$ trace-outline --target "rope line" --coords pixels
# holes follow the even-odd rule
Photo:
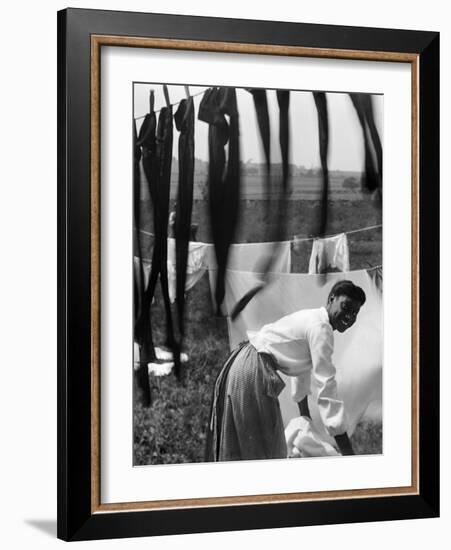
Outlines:
[[[328,235],[322,238],[329,238],[334,237],[343,233],[347,235],[366,231],[376,229],[382,227],[382,223],[378,225],[374,225],[352,230],[346,231],[342,231],[338,233]],[[311,241],[316,239],[319,237],[300,237],[302,238],[293,237],[293,239],[285,241],[278,241],[282,244],[294,242],[300,242]],[[267,244],[262,242],[256,242],[254,243],[233,243],[236,244],[244,245],[259,244]],[[149,236],[154,237],[154,234],[144,230],[140,229],[140,232]],[[203,243],[206,244],[213,244],[211,243]]]
[[[196,97],[200,95],[205,93],[205,90],[194,94],[189,96],[189,97],[194,99]],[[180,104],[180,102],[184,99],[189,99],[187,98],[182,98],[181,100],[170,104],[173,108],[174,107]],[[144,119],[146,115],[141,115],[143,116],[135,117],[134,116],[134,120],[137,121],[137,120]],[[153,111],[156,114],[160,112],[164,107],[161,108]]]

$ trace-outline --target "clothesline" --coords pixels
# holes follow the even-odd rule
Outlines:
[[[346,232],[344,233],[348,234],[354,233],[362,231],[370,230],[383,227],[382,226],[382,224],[378,224],[378,225],[369,226],[364,228],[352,230]]]
[[[347,272],[351,273],[355,273],[357,271],[367,271],[365,272],[372,271],[378,269],[382,269],[382,264],[378,264],[380,265],[371,266],[364,268],[360,268],[356,270],[350,270]],[[234,272],[242,272],[246,273],[248,271],[244,271],[236,269],[232,269],[228,268],[227,271]],[[151,260],[142,258],[141,260],[145,263],[151,263]],[[212,268],[208,267],[209,272],[210,271],[216,271],[216,268]],[[138,256],[134,256],[135,261],[136,261],[140,260]],[[290,273],[293,274],[299,275],[301,273]],[[317,276],[319,274],[309,274]],[[274,271],[273,274],[275,273]]]
[[[335,237],[335,236],[343,234],[343,233],[347,235],[351,234],[370,230],[383,227],[381,223],[377,225],[369,226],[352,230],[339,232],[340,233],[326,235],[322,238],[328,238]],[[292,241],[299,242],[315,240],[315,239],[319,237],[299,237],[294,236],[292,240],[290,242]]]
[[[382,269],[382,265],[376,265],[374,266],[366,267],[357,269],[338,272],[320,273],[310,273],[288,272],[284,272],[274,271],[269,273],[272,275],[282,275],[287,276],[291,275],[295,276],[300,275],[307,276],[311,276],[315,277],[327,275],[328,276],[333,274],[335,276],[338,274],[364,272],[366,272],[378,269]],[[227,272],[238,274],[240,273],[245,274],[262,275],[258,272],[244,269],[227,268]]]
[[[204,90],[202,91],[182,99],[188,99],[188,97],[193,98],[193,99],[198,96],[204,93],[206,91]],[[169,104],[173,107],[179,105],[182,100]],[[134,117],[135,122],[137,120],[144,119],[146,115],[142,115],[144,116]],[[156,114],[159,113],[162,109],[163,107],[162,108],[152,111]]]
[[[344,233],[347,235],[351,234],[370,230],[380,228],[382,227],[382,223],[377,225],[374,225],[347,231],[344,231],[334,234],[327,235],[323,238],[330,238]],[[316,239],[317,237],[305,237],[298,238],[294,236],[291,240],[279,241],[281,244],[285,244],[289,242],[298,242],[311,241]],[[141,229],[140,228],[140,232],[149,236],[154,237],[154,234]],[[268,244],[266,243],[259,242],[257,243],[234,243],[237,244],[243,245],[246,244]],[[211,243],[204,243],[207,244],[213,244]]]

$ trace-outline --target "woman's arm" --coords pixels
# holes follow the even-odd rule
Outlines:
[[[329,434],[334,437],[338,435],[344,451],[348,453],[352,448],[346,435],[347,429],[347,425],[343,402],[338,395],[336,377],[336,370],[332,361],[333,347],[333,335],[330,325],[323,324],[321,325],[315,325],[309,329],[308,335],[312,364],[313,382],[317,389],[317,400],[318,408],[321,419]]]

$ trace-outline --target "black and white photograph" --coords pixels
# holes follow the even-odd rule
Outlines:
[[[449,537],[451,502],[449,459],[451,455],[450,345],[450,247],[451,161],[451,28],[445,2],[379,3],[372,9],[358,0],[313,2],[171,1],[148,3],[118,0],[25,2],[8,4],[3,12],[2,161],[2,315],[2,541],[5,549],[54,550],[64,542],[83,542],[83,549],[172,550],[290,549],[331,545],[338,550],[379,550],[399,546],[419,550]],[[24,127],[33,129],[37,137],[24,139]]]
[[[133,150],[133,332],[133,456],[133,466],[209,462],[300,459],[383,454],[383,180],[382,175],[384,94],[337,91],[231,87],[153,82],[133,82],[133,116],[130,145]]]

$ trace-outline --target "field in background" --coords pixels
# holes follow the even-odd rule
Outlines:
[[[329,181],[330,198],[333,200],[365,200],[365,196],[360,193],[360,182],[361,174],[353,172],[334,172],[330,174]],[[291,186],[291,190],[289,196],[289,200],[316,200],[320,197],[322,181],[320,175],[314,174],[300,174],[298,173],[291,176],[290,180]],[[243,174],[241,182],[241,196],[245,199],[261,200],[264,189],[264,177],[259,174]],[[194,182],[194,199],[204,199],[207,193],[206,184],[207,178],[206,174],[196,174]],[[176,199],[177,177],[176,173],[172,175],[172,182],[171,187],[172,191],[171,198]],[[277,191],[278,181],[280,185],[280,178],[274,175],[274,189]],[[346,182],[344,187],[342,182]]]
[[[318,200],[321,195],[322,180],[320,170],[307,170],[290,164],[289,171],[290,175],[289,180],[290,190],[288,200],[301,200],[305,201]],[[359,202],[368,200],[368,196],[361,192],[361,182],[362,174],[358,172],[346,171],[330,171],[329,176],[329,197],[331,201],[346,200]],[[265,198],[265,183],[264,166],[257,164],[241,164],[241,183],[240,196],[245,200],[261,200]],[[207,184],[208,176],[208,164],[196,158],[195,167],[193,195],[195,200],[205,200],[208,194]],[[178,160],[173,157],[170,187],[170,193],[171,199],[176,200],[178,182]],[[273,193],[276,194],[281,184],[281,165],[276,165],[273,169],[272,177],[271,177]],[[141,199],[146,200],[149,194],[143,168],[141,164]]]
[[[185,350],[189,357],[182,382],[177,382],[173,375],[158,378],[151,376],[152,396],[153,402],[151,408],[145,408],[135,401],[134,414],[134,465],[193,462],[204,461],[205,437],[213,386],[216,377],[229,353],[227,326],[226,319],[216,317],[211,304],[208,276],[204,276],[201,280],[187,295],[187,312]],[[327,233],[332,234],[381,223],[381,209],[366,195],[359,194],[359,198],[354,200],[330,200],[329,205],[329,219]],[[351,270],[362,269],[382,264],[382,231],[378,229],[349,235]],[[268,226],[265,209],[265,201],[250,199],[241,200],[241,216],[236,242],[260,242],[266,240]],[[304,236],[314,234],[319,210],[319,201],[310,199],[290,202],[287,206],[288,229],[287,236],[298,234]],[[382,427],[380,423],[364,421],[357,428],[352,438],[353,446],[358,454],[377,454],[382,452]],[[192,220],[198,224],[197,240],[211,243],[210,232],[207,220],[207,206],[205,200],[195,200]],[[306,241],[292,252],[292,271],[306,273],[311,249],[311,241]],[[154,339],[157,346],[164,342],[164,327],[159,321],[165,319],[161,297],[158,291],[153,307],[153,316],[155,320]],[[150,240],[143,234],[143,243],[150,246]],[[145,227],[151,227],[151,220],[143,219]],[[148,204],[143,204],[143,213],[148,210]]]

